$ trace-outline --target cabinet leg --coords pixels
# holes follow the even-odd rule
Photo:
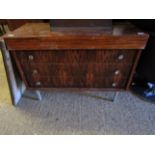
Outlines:
[[[10,54],[5,44],[4,40],[0,39],[0,48],[2,53],[4,64],[5,69],[7,78],[7,80],[9,88],[12,101],[13,105],[18,105],[21,98],[24,93],[25,89],[26,89],[24,84],[22,80],[20,79],[18,74],[14,68],[13,66],[14,66],[12,61],[11,58]]]
[[[26,90],[23,96],[23,97],[35,100],[41,101],[43,97],[41,92],[38,90],[34,91],[28,90]]]
[[[40,91],[36,90],[35,92],[38,100],[41,101],[42,100],[42,96]]]
[[[108,99],[108,98],[96,95],[88,94],[82,93],[83,95],[88,96],[93,98],[102,100],[110,102],[116,102],[119,92],[115,92],[115,93],[112,99]]]
[[[112,101],[112,102],[116,102],[117,98],[118,98],[119,92],[116,92]]]

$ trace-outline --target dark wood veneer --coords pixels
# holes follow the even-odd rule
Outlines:
[[[32,89],[53,88],[89,88],[128,89],[130,84],[142,49],[144,49],[148,39],[148,35],[141,32],[141,33],[136,29],[129,25],[114,25],[112,35],[105,32],[85,32],[87,33],[75,32],[66,33],[58,32],[50,32],[49,24],[26,24],[26,25],[13,32],[6,35],[5,39],[7,47],[15,60],[21,76],[25,83],[27,87]]]

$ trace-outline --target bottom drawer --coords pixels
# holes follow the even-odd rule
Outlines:
[[[38,78],[33,79],[35,78],[28,79],[28,83],[30,88],[125,88],[126,83],[126,79],[121,77],[107,78],[109,79],[102,78],[96,77],[98,78],[88,77],[90,78],[82,77],[47,77],[36,77]]]

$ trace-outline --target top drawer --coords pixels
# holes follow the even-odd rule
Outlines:
[[[18,59],[21,63],[133,63],[135,57],[137,52],[136,51],[138,50],[49,50],[51,51],[48,50],[44,51],[18,51],[17,50],[16,55]]]

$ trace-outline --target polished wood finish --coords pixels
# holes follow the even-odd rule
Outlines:
[[[27,87],[32,89],[53,88],[93,88],[124,89],[128,89],[130,84],[142,49],[144,49],[148,39],[148,35],[139,31],[132,26],[128,24],[123,25],[119,24],[113,25],[113,30],[111,34],[101,31],[87,31],[84,33],[81,31],[64,33],[66,32],[51,32],[49,24],[27,24],[22,27],[11,33],[5,35],[5,39],[7,47],[15,60],[17,66],[21,76],[25,83]]]
[[[6,19],[2,21],[4,22],[4,23],[8,25],[9,29],[12,31],[18,28],[27,23],[28,23],[37,22],[35,23],[40,22],[38,23],[43,22],[49,22],[49,20],[41,19]]]
[[[70,32],[66,33],[60,32],[52,32],[50,29],[50,25],[45,23],[39,24],[33,24],[29,23],[18,29],[16,30],[12,33],[7,34],[5,38],[7,42],[7,46],[9,50],[44,50],[49,49],[53,50],[54,49],[87,49],[144,49],[146,43],[148,39],[148,35],[144,33],[139,33],[139,31],[132,28],[134,27],[130,26],[129,27],[129,29],[125,28],[129,25],[115,25],[114,24],[112,34],[107,33],[107,31],[103,32],[104,31],[87,31],[86,33],[78,31],[79,32]]]
[[[136,56],[137,51],[133,51],[129,50],[125,52],[118,50],[108,51],[110,50],[63,50],[61,51],[54,50],[50,51],[34,51],[28,52],[22,51],[14,52],[14,56],[17,60],[19,62],[20,70],[22,70],[24,74],[25,81],[28,81],[28,87],[48,87],[46,86],[53,87],[79,87],[94,88],[105,87],[109,88],[118,87],[125,88],[125,83],[121,83],[121,81],[126,82],[128,76],[131,70],[132,65],[135,60],[137,55]],[[119,60],[120,56],[124,56],[122,60]],[[36,81],[42,82],[38,86]],[[116,83],[116,86],[113,86],[113,83]],[[109,76],[112,79],[108,79]]]

